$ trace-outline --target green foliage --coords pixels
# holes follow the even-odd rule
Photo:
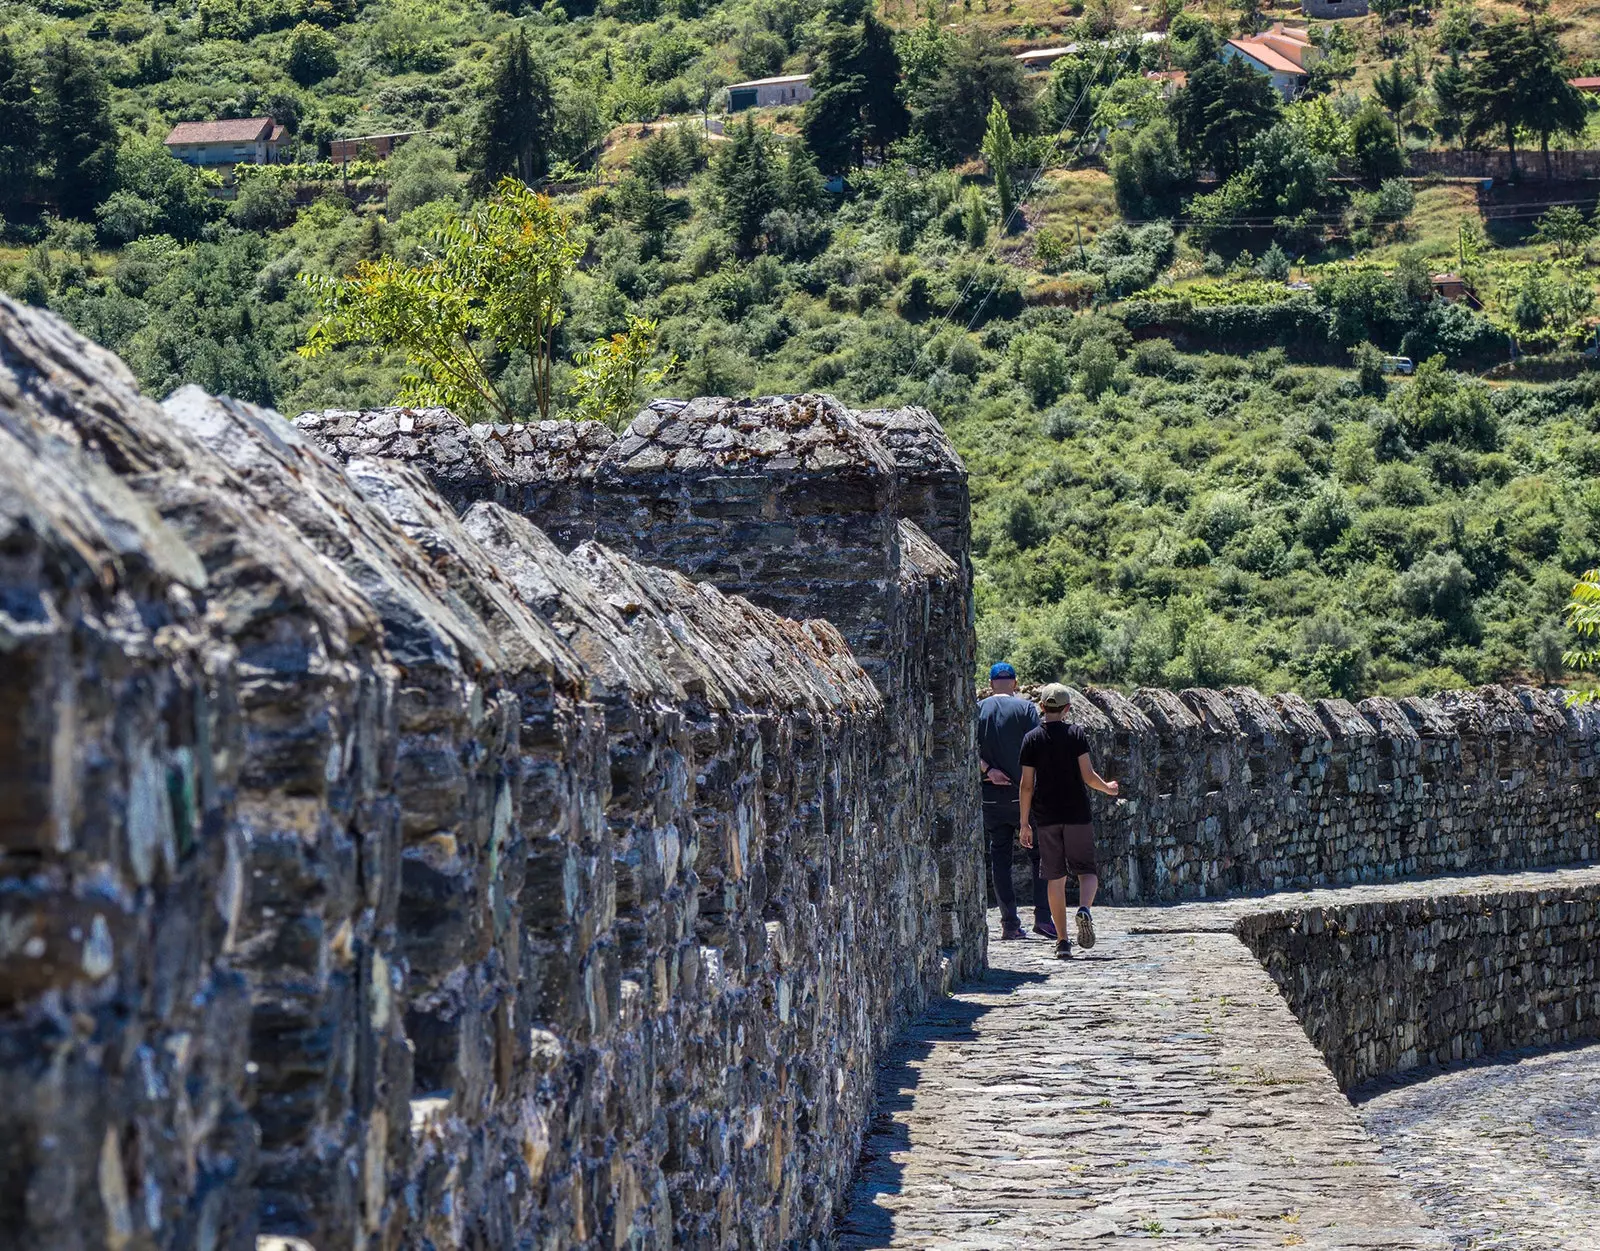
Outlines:
[[[770,213],[781,206],[780,189],[776,173],[777,160],[770,133],[747,117],[744,123],[730,127],[730,142],[720,147],[711,165],[712,183],[716,193],[718,218],[733,240],[736,253],[742,256],[753,255],[762,240],[765,220]]]
[[[38,128],[43,165],[43,182],[48,195],[62,213],[81,218],[92,215],[94,208],[109,190],[114,170],[116,137],[107,84],[88,53],[74,41],[63,37],[45,44],[38,84],[39,95]]]
[[[291,33],[286,67],[290,76],[303,87],[308,87],[337,73],[339,68],[339,42],[333,35],[321,27],[308,22],[300,22]]]
[[[1118,207],[1128,217],[1151,218],[1172,214],[1190,174],[1188,162],[1179,146],[1176,127],[1168,118],[1160,118],[1127,137],[1118,135],[1110,165]]]
[[[497,52],[484,90],[470,158],[480,189],[508,176],[529,184],[546,175],[550,158],[549,137],[554,123],[555,101],[549,68],[542,59],[533,55],[525,32],[519,26]]]
[[[1574,206],[1564,205],[1551,208],[1538,219],[1531,237],[1536,241],[1553,245],[1558,256],[1565,257],[1581,250],[1593,237],[1594,229],[1585,218],[1581,210]]]
[[[1362,176],[1371,182],[1377,182],[1398,177],[1404,171],[1405,159],[1394,128],[1376,103],[1368,103],[1357,115],[1351,124],[1350,139],[1353,159],[1356,167]]]
[[[1186,85],[1173,102],[1172,110],[1177,119],[1179,139],[1184,152],[1191,153],[1196,164],[1209,167],[1219,179],[1227,180],[1244,169],[1251,142],[1277,120],[1282,101],[1268,79],[1237,57],[1226,62],[1209,61],[1191,73]]]
[[[1003,229],[1009,223],[1015,203],[1015,194],[1012,178],[1012,170],[1016,149],[1008,114],[997,98],[991,102],[982,149],[993,179],[999,204],[999,216]]]
[[[1471,142],[1498,131],[1510,154],[1512,173],[1516,178],[1516,141],[1519,128],[1539,134],[1549,175],[1548,142],[1555,133],[1578,133],[1586,121],[1586,111],[1581,95],[1569,85],[1551,23],[1531,17],[1524,23],[1506,19],[1481,33],[1482,58],[1474,61],[1467,77],[1464,100],[1468,113],[1465,135]]]
[[[454,154],[442,147],[429,135],[418,135],[402,144],[389,159],[385,173],[389,182],[386,213],[391,221],[422,205],[455,198],[460,190]]]
[[[675,359],[647,372],[644,368],[654,352],[659,327],[656,321],[635,316],[629,318],[626,330],[597,341],[579,356],[572,390],[577,420],[597,420],[617,430],[632,416],[640,388],[652,386],[664,380],[672,370]]]
[[[568,220],[549,200],[510,178],[501,180],[493,197],[464,220],[449,220],[434,233],[432,254],[416,264],[404,265],[388,257],[362,261],[348,279],[305,274],[305,282],[317,297],[321,314],[300,353],[312,359],[344,344],[368,344],[384,350],[402,350],[415,372],[406,378],[400,401],[449,406],[470,417],[492,412],[507,421],[518,416],[500,383],[491,375],[487,351],[521,350],[532,367],[534,399],[541,417],[553,416],[551,373],[555,331],[564,317],[563,287],[583,248]]]
[[[892,143],[906,135],[910,117],[896,89],[900,76],[900,62],[889,30],[867,9],[858,23],[833,28],[823,43],[810,83],[814,94],[806,106],[803,124],[804,139],[824,171],[838,172],[859,166],[869,153],[881,157]]]
[[[1600,569],[1588,569],[1573,586],[1567,608],[1567,625],[1578,638],[1578,644],[1561,657],[1565,666],[1591,673],[1600,669],[1600,646],[1595,641],[1600,638]],[[1593,702],[1600,693],[1591,686],[1572,692],[1568,702],[1578,706]]]
[[[952,43],[937,75],[911,92],[909,99],[913,129],[930,148],[951,162],[971,156],[979,150],[993,102],[998,102],[1016,133],[1028,134],[1035,128],[1030,94],[1020,65],[1008,49],[975,31],[968,39]]]

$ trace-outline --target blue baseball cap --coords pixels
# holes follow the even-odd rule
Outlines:
[[[991,667],[989,674],[990,680],[1008,679],[1013,680],[1018,676],[1014,668],[1009,662],[998,662]]]

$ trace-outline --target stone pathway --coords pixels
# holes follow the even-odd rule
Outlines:
[[[926,1013],[892,1048],[880,1073],[878,1112],[869,1130],[856,1183],[836,1236],[839,1251],[897,1247],[921,1249],[1103,1248],[1131,1240],[1183,1243],[1213,1251],[1273,1247],[1400,1251],[1457,1247],[1412,1196],[1407,1182],[1365,1128],[1264,970],[1230,931],[1239,915],[1266,908],[1527,887],[1600,879],[1599,868],[1371,885],[1161,907],[1096,909],[1102,938],[1093,950],[1059,963],[1045,940],[1001,944],[998,913],[991,913],[990,971]]]
[[[1579,1048],[1535,1053],[1514,1052],[1420,1080],[1377,1084],[1355,1094],[1359,1113],[1416,1194],[1422,1207],[1461,1251],[1593,1251],[1600,1243],[1600,1043]]]

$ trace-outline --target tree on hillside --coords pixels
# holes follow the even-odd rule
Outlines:
[[[1213,61],[1221,47],[1223,40],[1214,23],[1203,14],[1186,10],[1175,16],[1168,29],[1167,50],[1175,67],[1186,70],[1195,70]]]
[[[1397,140],[1395,131],[1381,107],[1375,101],[1370,101],[1360,111],[1351,123],[1350,132],[1351,153],[1357,169],[1363,177],[1374,183],[1399,176],[1404,170],[1405,158]]]
[[[954,44],[940,73],[913,93],[910,100],[913,127],[934,150],[953,162],[964,159],[979,151],[992,101],[998,101],[1008,116],[1014,131],[1032,133],[1034,120],[1030,94],[1024,82],[1022,66],[1009,51],[976,32],[970,38]]]
[[[905,135],[910,118],[896,91],[900,76],[900,64],[891,32],[866,8],[857,21],[831,30],[825,39],[810,84],[815,95],[806,105],[802,128],[806,142],[824,169],[835,173],[859,166],[868,153],[881,156],[891,143]]]
[[[365,344],[382,351],[403,350],[412,369],[397,399],[400,403],[448,406],[467,419],[485,416],[514,421],[521,416],[490,368],[490,359],[519,351],[526,355],[533,373],[533,395],[541,418],[554,417],[551,373],[556,331],[564,316],[563,288],[584,248],[570,222],[549,200],[511,178],[504,178],[488,202],[478,205],[466,220],[452,220],[434,233],[430,249],[418,263],[403,264],[389,255],[361,262],[350,277],[302,274],[300,279],[317,296],[320,314],[299,354],[312,359],[345,344]]]
[[[1466,89],[1467,137],[1471,142],[1499,130],[1507,146],[1513,179],[1516,175],[1516,130],[1522,126],[1540,135],[1548,178],[1550,174],[1549,139],[1553,133],[1577,133],[1586,119],[1583,97],[1568,84],[1561,68],[1561,52],[1550,23],[1531,19],[1525,23],[1506,20],[1484,31],[1481,40],[1485,55],[1471,66]]]
[[[26,60],[17,53],[6,33],[0,30],[0,212],[18,203],[32,178],[39,153],[39,117],[32,70]]]
[[[525,33],[519,27],[501,48],[494,61],[476,124],[470,160],[475,169],[475,190],[481,191],[508,175],[530,184],[547,174],[555,110],[554,94],[547,64],[532,55]]]
[[[999,216],[1003,232],[1006,228],[1015,205],[1015,194],[1011,170],[1015,157],[1015,143],[1008,116],[998,100],[991,103],[982,150],[993,179],[999,206]]]
[[[1594,230],[1577,207],[1568,205],[1552,207],[1537,222],[1531,238],[1538,242],[1553,244],[1559,257],[1565,257],[1583,249],[1594,236]]]
[[[1458,58],[1452,57],[1452,61],[1435,72],[1430,86],[1433,109],[1432,125],[1436,133],[1447,143],[1459,136],[1464,128],[1467,109],[1467,75]]]
[[[63,38],[45,46],[40,87],[40,147],[49,162],[48,192],[64,216],[88,218],[110,187],[115,158],[116,130],[111,114],[107,84],[89,55],[76,42]]]
[[[732,237],[736,253],[747,258],[756,252],[763,233],[763,224],[768,214],[780,207],[780,186],[778,164],[773,151],[774,141],[767,129],[755,126],[753,118],[747,117],[743,123],[734,125],[728,132],[729,142],[720,146],[711,164],[711,180],[715,192],[717,217]]]
[[[331,33],[312,23],[302,21],[292,31],[289,42],[289,52],[286,67],[291,77],[302,87],[310,86],[338,72],[338,41]]]
[[[1417,82],[1404,73],[1398,61],[1393,61],[1387,70],[1378,74],[1374,80],[1374,93],[1390,117],[1395,129],[1397,143],[1403,143],[1401,128],[1401,113],[1417,97],[1419,90]]]
[[[1189,177],[1188,164],[1179,146],[1177,132],[1169,118],[1161,118],[1134,133],[1131,138],[1118,135],[1110,165],[1118,207],[1125,215],[1135,218],[1152,218],[1174,213],[1180,194]]]
[[[1212,61],[1193,72],[1173,103],[1182,148],[1210,168],[1219,179],[1225,180],[1246,166],[1250,142],[1274,123],[1281,109],[1281,99],[1266,76],[1249,67],[1242,59],[1235,58],[1225,63]]]

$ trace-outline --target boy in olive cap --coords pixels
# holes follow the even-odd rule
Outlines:
[[[1087,950],[1096,942],[1090,909],[1099,886],[1088,788],[1116,797],[1119,783],[1103,779],[1092,766],[1087,738],[1080,725],[1065,720],[1072,700],[1068,688],[1058,683],[1044,686],[1038,700],[1044,722],[1025,736],[1020,753],[1020,841],[1024,847],[1038,846],[1041,876],[1047,880],[1048,899],[1058,937],[1055,954],[1061,959],[1071,958],[1071,944],[1066,931],[1066,878],[1070,872],[1078,878],[1080,895],[1075,923],[1079,944]]]

